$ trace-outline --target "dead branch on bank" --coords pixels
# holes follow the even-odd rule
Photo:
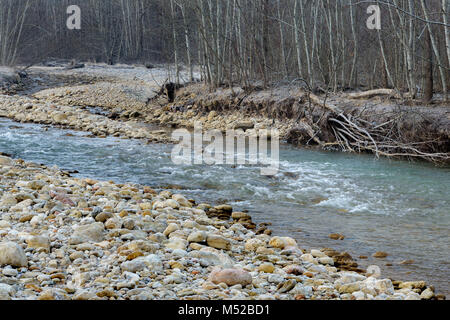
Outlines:
[[[367,121],[362,118],[346,114],[337,106],[324,101],[312,93],[308,93],[309,101],[327,111],[327,130],[331,131],[335,139],[335,142],[324,143],[317,138],[319,130],[324,130],[314,122],[310,125],[302,120],[300,123],[299,130],[307,133],[315,142],[323,147],[337,147],[344,151],[351,152],[369,152],[374,154],[378,157],[382,156],[392,158],[396,157],[411,158],[416,158],[437,163],[448,163],[450,160],[450,153],[446,152],[439,152],[438,145],[446,142],[436,138],[427,141],[415,142],[407,142],[402,131],[398,129],[398,123],[402,118],[392,119],[380,124]],[[399,117],[402,116],[400,111]]]
[[[374,90],[370,90],[362,92],[355,93],[351,93],[344,95],[345,98],[354,100],[361,99],[368,99],[379,96],[384,96],[397,99],[412,99],[413,95],[410,93],[402,93],[396,90],[392,89],[376,89]]]
[[[377,90],[372,90],[356,93],[350,93],[345,96],[346,98],[351,99],[368,99],[373,97],[382,95],[383,96],[396,96],[396,91],[392,89],[375,89]]]

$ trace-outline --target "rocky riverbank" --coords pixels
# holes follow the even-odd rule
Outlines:
[[[72,178],[59,170],[2,157],[0,165],[0,298],[6,299],[288,299],[434,299],[434,289],[423,282],[400,282],[366,276],[347,253],[340,253],[330,249],[302,251],[293,239],[272,237],[266,225],[256,226],[247,213],[235,212],[228,206],[211,207],[166,191],[158,194],[148,187]],[[201,121],[204,129],[244,129],[247,135],[257,134],[259,129],[277,128],[283,137],[287,137],[295,122],[278,116],[271,120],[263,113],[223,108],[215,92],[207,99],[198,93],[199,87],[183,88],[174,104],[168,104],[163,97],[155,99],[154,86],[142,89],[149,79],[135,79],[136,70],[127,69],[130,75],[120,80],[115,72],[98,75],[98,69],[86,71],[62,71],[52,88],[30,88],[28,95],[0,96],[0,115],[21,122],[31,122],[59,126],[88,132],[97,137],[112,136],[166,143],[172,142],[169,129],[162,130],[154,124],[166,128],[183,127],[192,128],[195,122]],[[65,83],[65,79],[71,79],[73,72],[77,73],[82,83]],[[236,96],[234,102],[238,106],[243,102]]]
[[[399,282],[346,270],[356,269],[349,256],[329,249],[305,251],[293,238],[272,236],[265,223],[256,227],[248,213],[236,212],[229,205],[213,206],[196,202],[181,195],[165,191],[158,193],[146,186],[75,178],[60,170],[0,156],[0,299],[284,299],[401,299],[436,299],[432,288],[424,282]]]
[[[0,96],[0,117],[5,117],[20,122],[26,122],[44,124],[57,126],[88,132],[97,137],[113,136],[130,139],[142,139],[146,140],[150,143],[169,143],[173,142],[167,130],[160,130],[140,122],[131,120],[125,121],[113,120],[102,114],[96,114],[88,110],[77,107],[57,105],[49,103],[44,103],[38,100],[28,97],[8,96]]]
[[[193,128],[195,123],[201,123],[204,130],[217,129],[224,131],[228,129],[242,129],[247,136],[258,135],[260,129],[278,129],[282,138],[286,137],[294,121],[271,120],[264,115],[244,114],[237,109],[226,112],[210,111],[195,103],[192,99],[199,94],[188,91],[182,93],[176,103],[184,102],[183,107],[177,108],[176,104],[168,104],[164,97],[156,97],[157,84],[164,76],[163,71],[156,72],[159,76],[150,81],[146,78],[141,79],[126,77],[121,78],[125,70],[119,70],[117,75],[108,69],[88,69],[84,73],[80,71],[62,71],[45,69],[31,72],[29,82],[36,83],[42,78],[49,79],[50,88],[43,88],[39,84],[31,85],[24,90],[30,94],[0,95],[0,117],[6,117],[19,122],[27,122],[51,125],[88,132],[97,137],[113,136],[129,139],[142,139],[152,143],[171,143],[175,142],[171,137],[171,129],[176,128]],[[124,69],[132,74],[139,74],[137,70]],[[75,84],[73,79],[78,79],[80,83]],[[75,78],[70,77],[72,72]]]
[[[196,123],[201,122],[204,130],[215,129],[223,131],[230,129],[242,129],[247,136],[259,135],[259,129],[277,129],[281,139],[295,145],[308,146],[357,152],[374,152],[371,148],[361,150],[361,145],[352,146],[343,144],[336,136],[335,127],[329,120],[339,116],[329,110],[338,109],[350,119],[356,119],[372,130],[371,134],[382,137],[392,142],[388,148],[378,140],[378,144],[385,147],[380,155],[411,159],[421,159],[442,164],[448,163],[448,155],[450,136],[450,119],[448,103],[438,101],[432,105],[424,106],[418,101],[402,101],[392,96],[383,96],[362,100],[351,98],[349,94],[311,96],[299,86],[285,85],[270,89],[240,87],[211,89],[200,83],[184,85],[177,92],[175,102],[169,103],[166,96],[161,94],[160,89],[165,80],[163,70],[155,71],[156,76],[149,77],[150,71],[143,72],[139,68],[122,70],[98,69],[90,67],[83,74],[85,80],[78,84],[69,83],[40,90],[34,90],[31,97],[39,103],[52,106],[89,107],[102,108],[105,117],[122,122],[136,122],[160,126],[166,128],[193,128]],[[169,142],[171,137],[167,133],[158,133],[158,137],[150,137],[151,141]],[[102,132],[94,132],[101,136],[105,131],[112,130],[102,124]],[[45,70],[49,78],[51,71]]]

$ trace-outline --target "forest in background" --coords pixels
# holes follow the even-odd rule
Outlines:
[[[373,1],[344,0],[73,0],[0,0],[0,65],[23,65],[36,64],[51,59],[74,59],[82,61],[117,63],[174,63],[177,76],[181,69],[189,70],[193,79],[193,66],[200,67],[203,79],[215,86],[238,84],[247,86],[259,83],[263,86],[272,86],[299,80],[313,88],[317,87],[336,92],[354,89],[392,88],[413,97],[421,97],[438,92],[447,93],[450,81],[450,36],[448,0],[405,0]],[[70,5],[78,5],[81,10],[81,30],[69,30],[65,24],[69,16],[66,11]],[[381,8],[381,30],[371,30],[367,28],[368,6],[376,4]]]

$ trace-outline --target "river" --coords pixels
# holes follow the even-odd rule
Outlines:
[[[239,166],[174,165],[170,157],[173,145],[148,145],[140,141],[112,138],[89,138],[87,133],[59,129],[41,125],[23,124],[0,118],[0,152],[11,154],[15,157],[51,166],[56,165],[65,170],[78,170],[76,176],[123,182],[133,182],[158,188],[170,186],[183,189],[178,192],[208,203],[229,203],[237,210],[248,210],[256,222],[271,222],[274,233],[295,237],[302,248],[319,248],[326,247],[349,252],[353,257],[368,256],[370,259],[356,259],[360,266],[379,265],[384,276],[399,280],[425,280],[436,287],[437,293],[450,294],[450,266],[450,168],[438,168],[426,163],[414,163],[384,159],[376,160],[373,156],[313,151],[282,146],[280,152],[280,172],[273,178],[261,176],[259,167]],[[382,260],[371,258],[372,254],[378,251],[386,251],[390,256]],[[329,238],[331,232],[346,235],[344,240],[336,241]],[[406,260],[413,260],[413,264],[400,264]]]

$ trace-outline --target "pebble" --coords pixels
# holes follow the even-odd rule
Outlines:
[[[326,265],[334,265],[334,260],[331,258],[327,256],[328,257],[321,257],[318,259],[319,263]]]
[[[379,251],[381,252],[377,252],[374,254],[373,255],[374,258],[386,258],[388,255],[388,253],[383,252]]]
[[[335,233],[334,234],[330,234],[329,237],[330,239],[335,240],[344,240],[345,238],[345,236],[341,234]]]
[[[376,281],[375,286],[375,288],[379,294],[383,294],[383,293],[391,295],[395,294],[394,293],[394,287],[391,280],[387,279],[382,279],[384,280],[380,280]]]
[[[13,165],[13,160],[7,157],[1,156],[0,157],[0,164],[2,167],[5,166],[9,166]]]
[[[11,224],[8,221],[0,220],[0,229],[6,229],[11,228]]]
[[[147,266],[147,265],[144,259],[133,259],[135,260],[123,262],[121,265],[121,269],[124,271],[132,272],[133,273],[144,270]]]
[[[178,225],[174,223],[170,223],[164,231],[163,234],[167,237],[172,233],[180,229]]]
[[[273,273],[275,270],[275,268],[273,264],[271,263],[263,263],[258,267],[258,271],[266,273]]]
[[[8,268],[4,268],[2,272],[3,275],[11,277],[16,277],[18,275],[18,271],[17,270],[10,267],[6,267]]]
[[[353,283],[345,284],[339,287],[339,292],[342,293],[347,293],[351,294],[362,289],[362,285],[361,282],[355,282]]]
[[[424,289],[426,286],[426,282],[424,281],[412,281],[408,282],[403,282],[399,284],[399,288],[402,289],[406,289],[404,288],[411,289]]]
[[[295,287],[297,283],[296,281],[291,279],[292,280],[289,280],[284,283],[283,284],[278,291],[281,294],[286,293],[290,291]]]
[[[268,282],[271,283],[278,284],[284,281],[284,277],[278,274],[270,274],[267,279]]]
[[[244,247],[246,251],[253,252],[257,251],[258,247],[259,248],[267,249],[265,247],[265,242],[259,239],[253,238],[249,238],[245,243],[245,247]]]
[[[315,258],[327,258],[328,256],[323,252],[319,250],[313,249],[311,251],[311,255]]]
[[[79,244],[90,241],[95,242],[100,242],[104,240],[104,231],[105,227],[103,223],[97,222],[98,223],[93,223],[76,227],[70,241],[71,244]]]
[[[190,234],[187,240],[190,243],[202,243],[206,242],[207,238],[207,233],[203,231],[195,231]]]
[[[420,295],[420,299],[427,300],[429,300],[433,298],[435,294],[434,293],[430,288],[427,288],[427,289],[423,291]]]
[[[186,250],[188,246],[188,242],[186,240],[179,238],[173,238],[166,244],[166,248],[167,248],[175,250],[177,249]]]
[[[4,283],[0,283],[0,300],[11,300],[11,298],[15,293],[15,292],[14,288],[10,285]]]

